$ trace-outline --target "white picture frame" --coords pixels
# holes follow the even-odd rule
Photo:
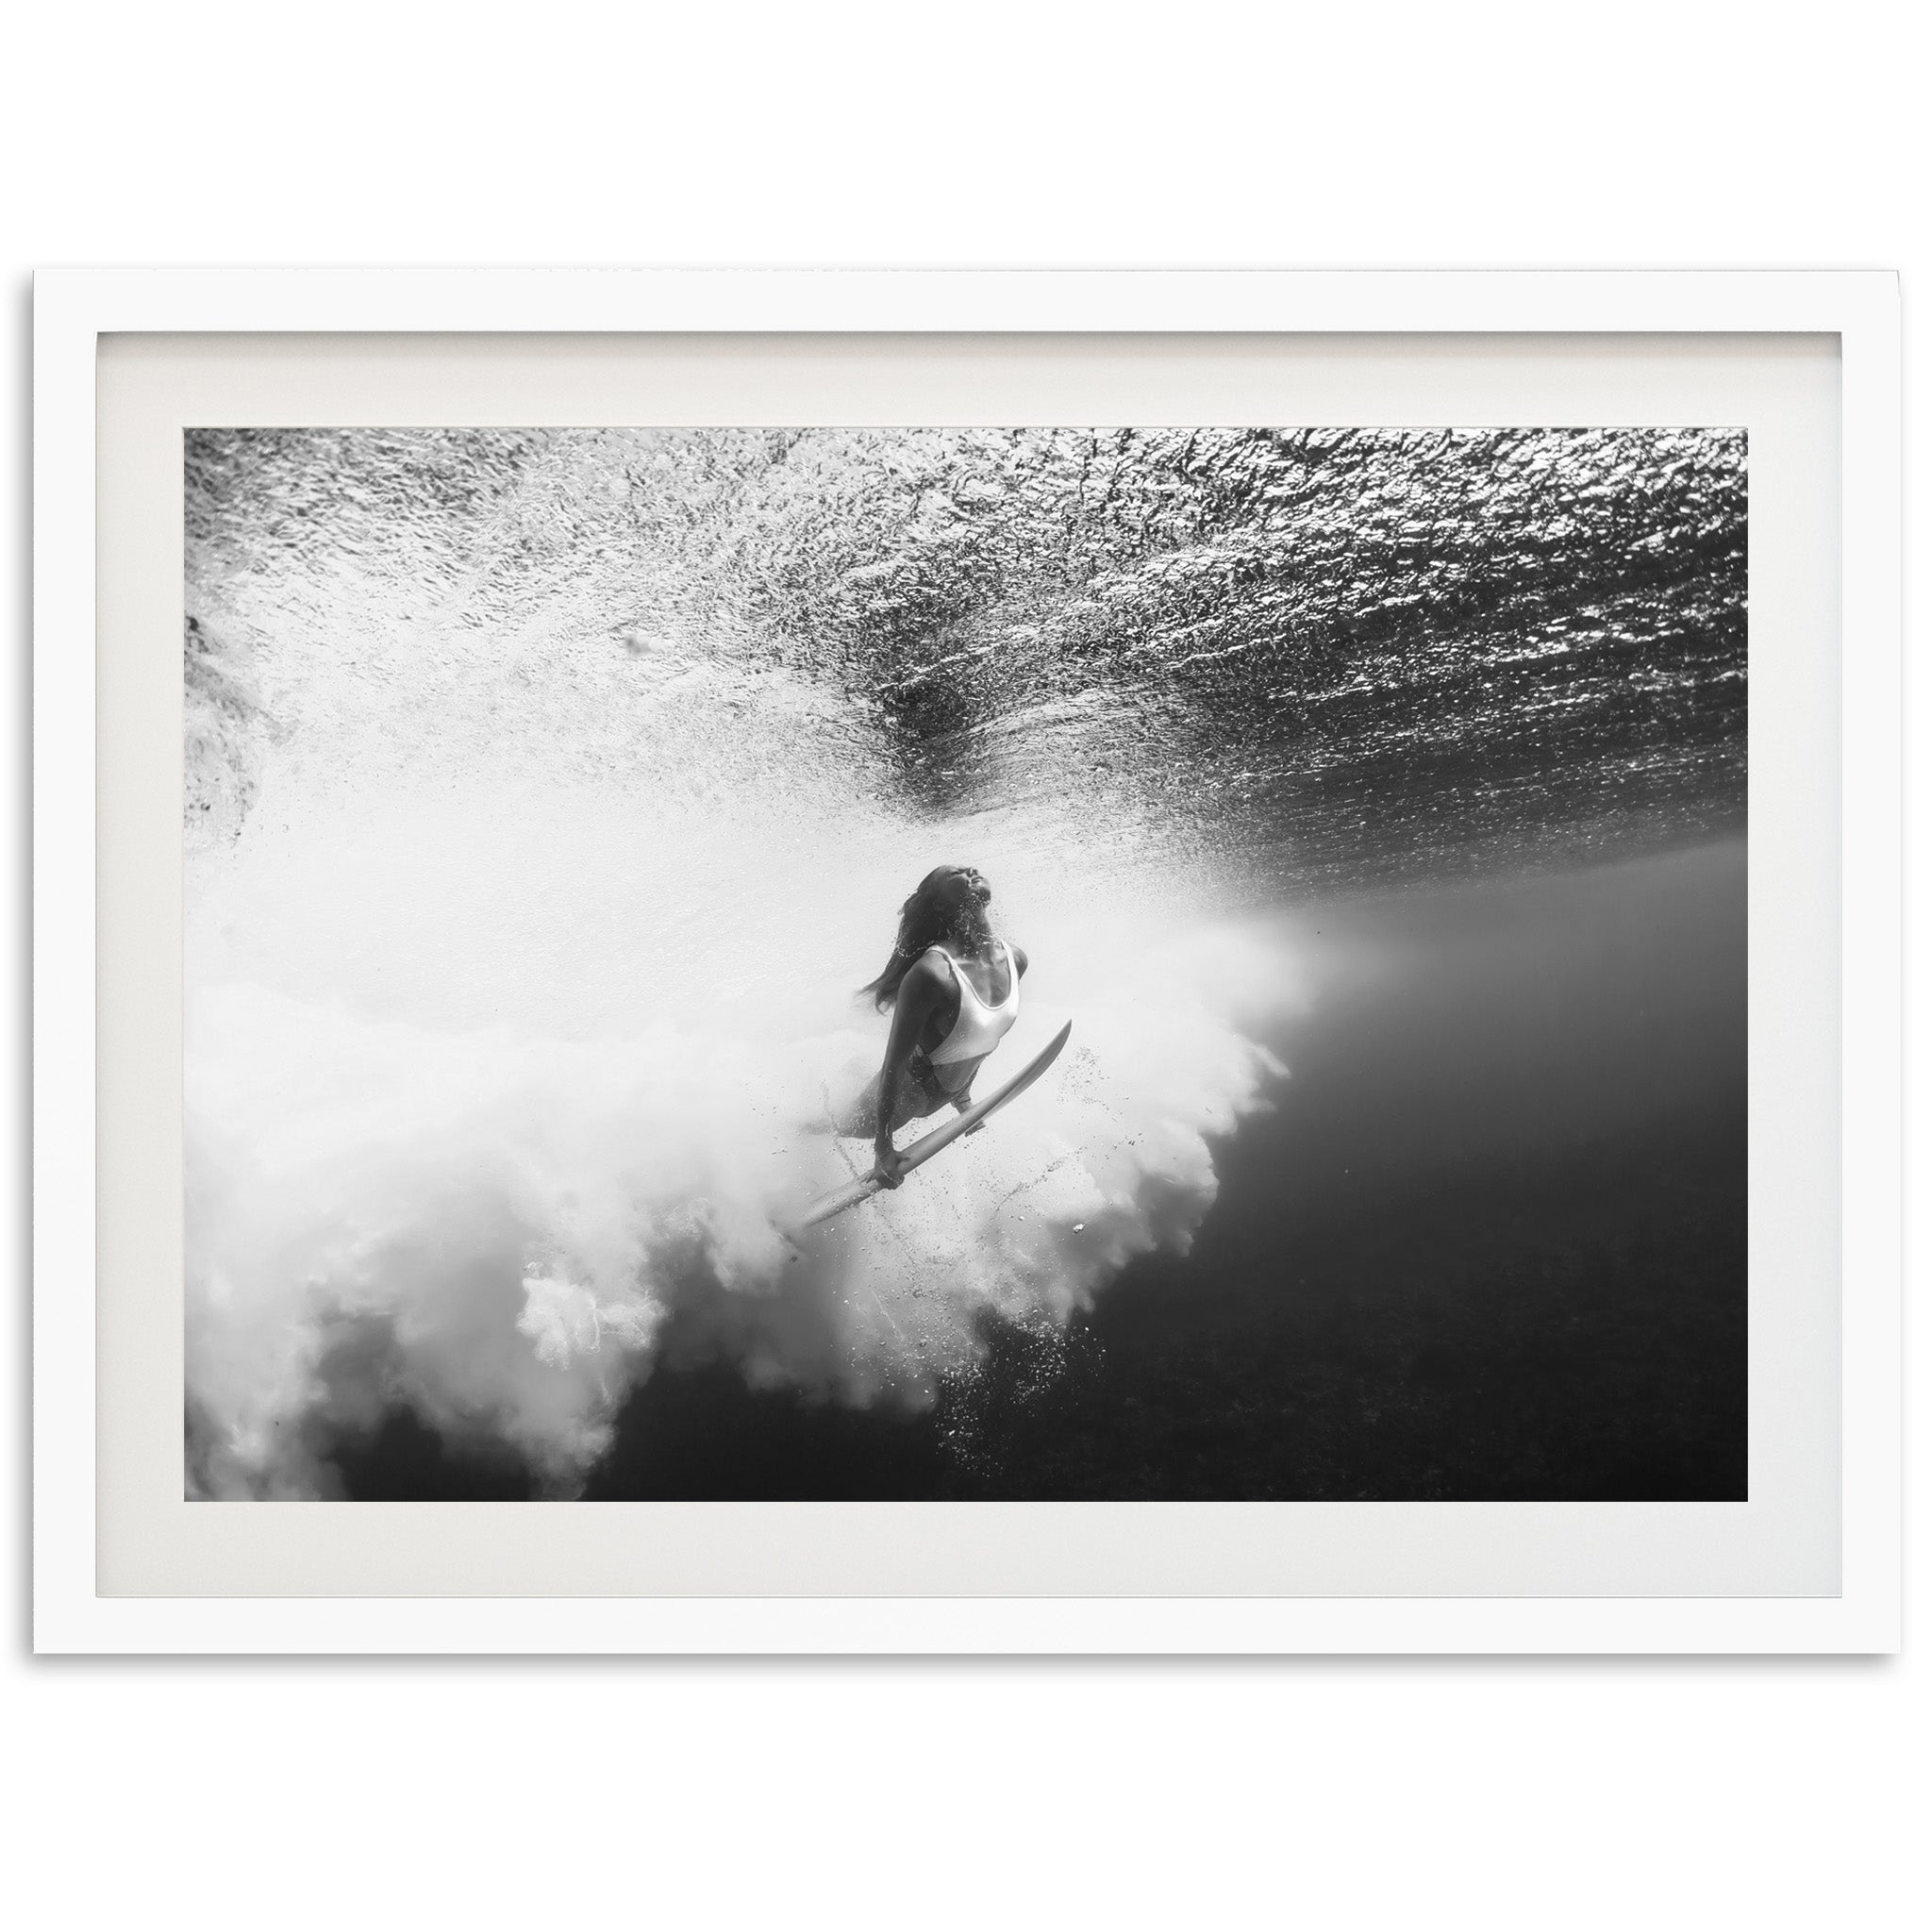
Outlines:
[[[1899,1629],[1900,947],[1899,365],[1896,283],[1890,275],[694,274],[588,272],[60,271],[42,275],[36,289],[35,895],[35,1647],[64,1652],[1873,1652],[1896,1648]],[[733,335],[1448,337],[1709,338],[1835,336],[1840,368],[1838,532],[1840,622],[1840,1274],[1838,1593],[1797,1595],[1362,1595],[526,1594],[513,1580],[493,1593],[361,1595],[101,1593],[97,1565],[101,1507],[97,1231],[130,1204],[97,1195],[96,807],[107,774],[96,767],[98,380],[103,336],[340,336]],[[316,1505],[258,1505],[262,1523]],[[840,1506],[809,1506],[836,1537]],[[1508,1507],[1434,1505],[1373,1507],[1437,1511]]]

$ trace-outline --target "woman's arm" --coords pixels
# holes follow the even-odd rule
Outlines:
[[[879,1078],[874,1143],[876,1176],[886,1188],[897,1188],[902,1178],[901,1163],[892,1141],[891,1124],[900,1086],[911,1054],[944,993],[944,985],[936,970],[923,958],[908,971],[898,991]]]

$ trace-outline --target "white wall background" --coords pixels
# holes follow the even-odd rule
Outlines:
[[[0,529],[20,646],[0,691],[15,814],[25,814],[28,269],[48,264],[563,264],[1095,267],[1900,267],[1913,350],[1927,245],[1921,65],[1902,5],[1772,10],[1688,0],[1569,9],[1534,5],[906,6],[243,6],[186,3],[166,8],[36,7],[11,25],[0,193],[10,352]],[[1924,1917],[1929,1677],[1924,1657],[1853,1663],[1315,1663],[1257,1666],[36,1664],[25,1657],[25,1413],[0,1442],[15,1576],[0,1679],[0,1775],[11,1781],[0,1895],[24,1924],[552,1924],[605,1916],[669,1924],[859,1922],[1528,1926],[1895,1925]],[[24,1280],[24,1106],[15,1106],[5,1203]],[[8,1391],[25,1398],[25,1321],[0,1330]],[[0,851],[11,907],[25,896],[23,817]],[[24,1028],[0,1040],[13,1091],[25,1084]],[[5,958],[21,1011],[24,937]]]

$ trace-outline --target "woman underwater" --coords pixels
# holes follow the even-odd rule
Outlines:
[[[1021,979],[1028,966],[1024,951],[995,937],[986,914],[992,891],[974,868],[947,865],[930,872],[902,908],[897,940],[885,970],[862,991],[892,1014],[882,1068],[858,1097],[839,1131],[874,1138],[876,1177],[887,1189],[900,1186],[903,1165],[891,1140],[894,1129],[950,1105],[962,1113],[970,1107],[974,1076],[1018,1018]]]

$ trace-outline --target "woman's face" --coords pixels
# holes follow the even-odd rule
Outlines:
[[[991,901],[991,889],[975,868],[968,867],[948,867],[938,884],[938,894],[946,905],[958,907],[975,902],[983,907]]]

